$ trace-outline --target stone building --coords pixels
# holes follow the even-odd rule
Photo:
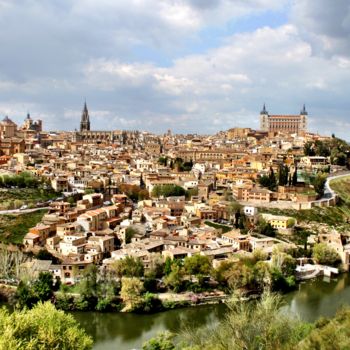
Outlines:
[[[303,135],[307,130],[307,124],[308,114],[306,110],[304,105],[299,115],[270,115],[266,109],[265,103],[262,110],[260,113],[260,128],[262,131],[266,131],[270,133],[275,133],[279,132],[287,134],[294,134]]]

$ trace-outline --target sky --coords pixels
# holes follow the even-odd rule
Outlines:
[[[309,130],[328,135],[332,134],[350,140],[350,0],[99,0],[0,0],[0,119],[7,115],[20,125],[29,111],[33,119],[42,119],[46,130],[73,130],[78,127],[85,98],[89,109],[92,130],[145,130],[157,133],[165,132],[211,134],[234,127],[259,128],[259,114],[264,102],[270,114],[298,114],[305,102],[309,116]]]

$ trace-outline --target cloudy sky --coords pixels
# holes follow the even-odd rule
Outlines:
[[[298,114],[304,102],[310,115],[310,131],[328,134],[333,133],[350,141],[350,0],[104,0],[0,0],[0,117],[7,115],[20,124],[29,110],[33,118],[43,118],[45,130],[72,130],[78,126],[85,97],[90,111],[92,130],[135,129],[163,132],[170,128],[175,132],[211,133],[237,126],[258,127],[258,115],[265,101],[270,114]]]

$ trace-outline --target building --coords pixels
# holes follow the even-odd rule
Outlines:
[[[262,131],[266,131],[270,133],[275,133],[280,132],[288,134],[294,134],[303,135],[307,130],[307,122],[308,114],[306,110],[304,105],[299,115],[270,115],[266,109],[265,103],[262,110],[260,113],[260,128]]]
[[[28,113],[23,125],[21,128],[22,131],[32,131],[33,133],[37,133],[42,132],[42,120],[39,119],[35,121],[31,118],[30,114]]]
[[[17,130],[17,126],[7,115],[0,123],[0,138],[2,139],[15,137]]]

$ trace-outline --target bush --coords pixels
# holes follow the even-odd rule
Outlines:
[[[0,310],[0,349],[55,349],[78,350],[87,350],[92,348],[93,340],[78,325],[77,321],[70,315],[66,314],[62,311],[58,311],[51,303],[47,302],[43,304],[41,302],[31,310],[25,309],[21,311],[15,311],[11,313],[4,308]]]

